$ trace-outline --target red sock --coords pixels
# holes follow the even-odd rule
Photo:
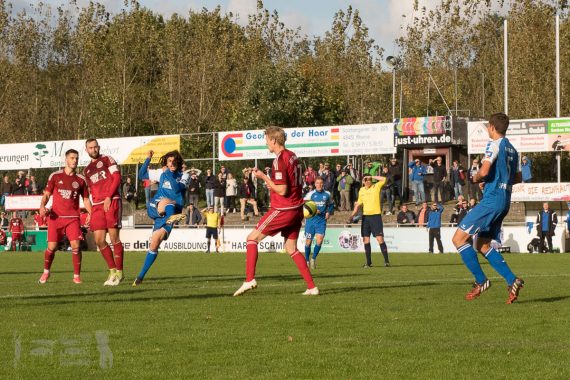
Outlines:
[[[118,242],[113,244],[114,258],[114,262],[117,270],[123,270],[123,265],[124,249],[123,245],[120,241]]]
[[[108,266],[109,269],[114,269],[116,268],[115,263],[113,257],[113,252],[110,247],[107,245],[102,249],[100,251],[101,253]]]
[[[55,251],[51,251],[47,249],[46,249],[44,253],[44,270],[50,270],[55,256]]]
[[[81,266],[81,259],[82,255],[80,249],[78,248],[72,250],[72,258],[74,270],[74,275],[80,276]]]
[[[246,247],[246,281],[249,282],[255,278],[255,271],[258,255],[258,242],[253,240],[248,240]]]
[[[298,268],[302,276],[307,284],[307,289],[311,289],[315,287],[315,285],[312,277],[308,267],[307,266],[305,258],[297,249],[291,256]]]

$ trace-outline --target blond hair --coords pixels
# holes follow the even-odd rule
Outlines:
[[[282,127],[273,126],[269,126],[264,130],[265,135],[271,139],[275,139],[276,143],[282,146],[284,146],[287,138],[285,132]]]

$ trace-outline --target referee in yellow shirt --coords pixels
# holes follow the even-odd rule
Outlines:
[[[203,210],[204,220],[206,224],[206,229],[207,249],[206,253],[210,253],[210,248],[211,238],[214,238],[214,241],[217,241],[218,237],[218,230],[220,223],[221,218],[219,213],[214,211],[214,206],[209,206],[208,208]],[[216,246],[216,253],[219,253],[217,244]]]
[[[365,176],[363,179],[364,186],[360,189],[357,201],[354,206],[354,209],[348,222],[346,223],[351,223],[353,219],[357,214],[360,207],[363,206],[363,215],[361,225],[361,234],[365,248],[366,262],[363,268],[368,268],[372,266],[371,255],[370,235],[376,238],[380,246],[386,268],[390,266],[387,247],[384,240],[382,216],[381,215],[381,202],[380,198],[381,190],[386,182],[386,177],[380,176]],[[372,180],[376,180],[376,183],[372,183]]]

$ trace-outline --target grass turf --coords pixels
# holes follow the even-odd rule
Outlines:
[[[570,306],[570,292],[565,286],[570,275],[567,255],[506,255],[507,262],[527,282],[517,303],[506,306],[507,293],[505,284],[486,263],[484,269],[494,283],[491,289],[473,302],[463,301],[472,281],[458,255],[392,254],[392,267],[361,268],[363,256],[354,254],[324,254],[319,257],[315,280],[322,293],[320,297],[303,297],[304,283],[291,260],[285,254],[260,254],[257,273],[259,288],[241,297],[231,297],[244,278],[244,254],[207,255],[201,254],[161,253],[141,287],[133,288],[130,283],[143,262],[144,253],[130,253],[126,255],[127,281],[115,288],[101,286],[106,276],[103,259],[96,252],[84,253],[82,285],[71,283],[71,257],[67,254],[57,253],[50,282],[45,285],[37,284],[43,259],[41,254],[0,254],[0,378],[237,378],[430,378],[437,379],[474,378],[569,378],[570,347],[568,337]],[[101,369],[100,358],[105,356],[105,346],[112,352],[112,368]],[[378,253],[374,258],[376,265],[382,262]]]

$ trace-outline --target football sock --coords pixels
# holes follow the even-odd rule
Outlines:
[[[307,285],[307,289],[313,289],[315,286],[313,279],[304,257],[297,249],[291,256],[298,268]]]
[[[109,269],[116,269],[116,266],[113,257],[113,252],[109,246],[110,245],[104,245],[106,246],[102,249],[100,251],[103,257],[107,264]]]
[[[49,272],[55,256],[55,251],[53,251],[46,249],[44,253],[44,272]]]
[[[388,252],[387,246],[385,242],[384,242],[380,244],[381,252],[383,256],[385,263],[389,263]]]
[[[175,214],[176,214],[175,209],[175,205],[173,204],[169,204],[165,206],[165,218],[167,219],[171,216]]]
[[[509,286],[513,284],[516,278],[515,274],[511,270],[505,261],[502,255],[495,249],[491,248],[485,255],[485,257],[496,272],[504,278]]]
[[[371,244],[369,243],[365,243],[364,246],[365,249],[366,265],[370,266],[371,264],[372,266],[371,257]]]
[[[210,249],[211,242],[209,238],[207,241],[207,253],[208,251],[209,253]]]
[[[157,257],[158,253],[158,251],[153,251],[149,250],[147,253],[144,264],[138,276],[137,277],[142,280],[145,276],[148,271],[155,261]]]
[[[311,245],[305,245],[305,255],[306,261],[309,261],[310,256],[311,252]]]
[[[117,270],[122,271],[123,269],[124,251],[124,247],[122,243],[123,242],[117,241],[119,242],[113,243],[114,259],[115,265]]]
[[[480,284],[484,283],[488,279],[482,270],[482,269],[478,260],[476,250],[469,244],[467,243],[457,249],[464,263],[474,276],[477,283]]]
[[[81,267],[81,260],[82,256],[81,252],[79,248],[75,248],[77,249],[72,249],[72,258],[74,270],[74,274],[75,276],[79,276],[80,275]]]
[[[255,277],[255,271],[258,255],[258,242],[253,240],[248,240],[246,247],[246,282],[252,281]]]
[[[314,248],[313,255],[313,260],[316,260],[317,257],[320,252],[321,248],[321,245],[316,244]]]

